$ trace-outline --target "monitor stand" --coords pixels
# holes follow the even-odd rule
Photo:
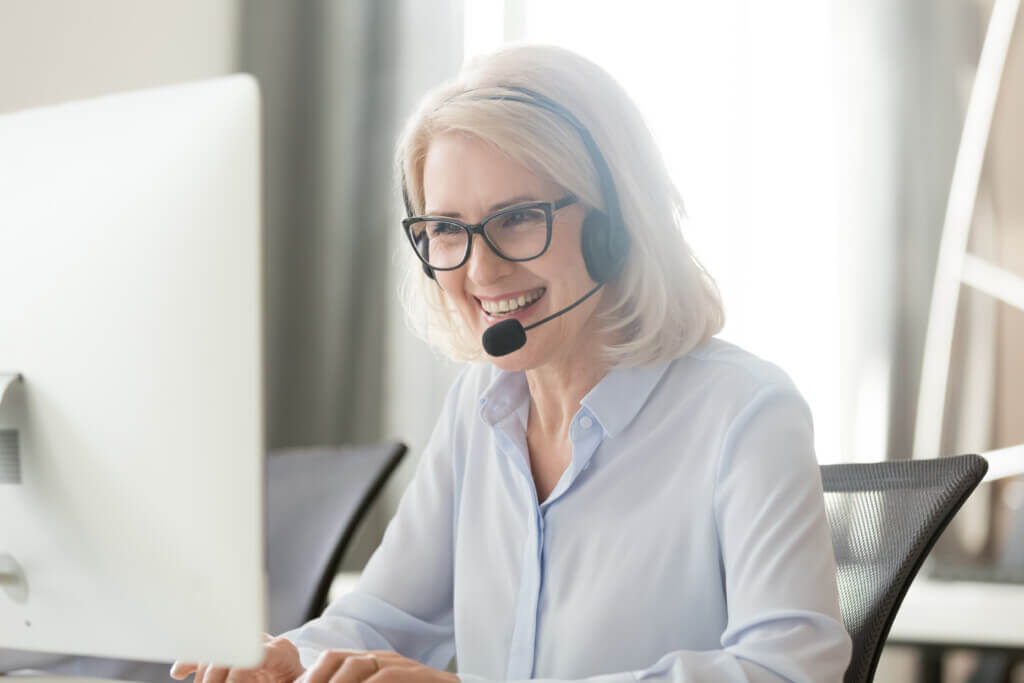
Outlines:
[[[10,599],[17,603],[24,603],[28,596],[28,587],[24,573],[16,559],[9,554],[0,552],[0,587]],[[20,457],[16,431],[0,429],[0,484],[19,484],[21,480],[20,471]],[[0,674],[6,679],[23,679],[24,683],[126,683],[110,679],[74,676],[56,676],[43,672],[28,671],[21,673]],[[19,373],[0,373],[0,411],[2,411],[9,390],[23,379]],[[5,438],[7,432],[14,434],[11,438]]]
[[[0,484],[20,484],[21,480],[20,454],[17,431],[13,429],[5,429],[0,419]],[[28,585],[20,565],[14,557],[0,549],[0,587],[12,601],[21,605],[28,599]],[[21,375],[16,373],[0,373],[0,417],[4,406],[4,400],[12,386],[21,382]]]

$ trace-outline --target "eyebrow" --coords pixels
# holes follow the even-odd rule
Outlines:
[[[488,211],[488,215],[492,214],[503,209],[517,204],[531,202],[540,201],[533,195],[518,195],[516,196],[499,202],[491,206]],[[462,215],[458,212],[436,211],[427,211],[426,215],[433,215],[446,217],[450,218],[461,219]]]

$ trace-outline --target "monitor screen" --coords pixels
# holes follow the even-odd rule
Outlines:
[[[159,661],[179,659],[248,666],[260,661],[265,623],[263,361],[260,127],[258,86],[250,76],[235,76],[0,116],[0,458],[0,647]]]

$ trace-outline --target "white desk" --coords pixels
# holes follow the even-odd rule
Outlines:
[[[912,584],[897,614],[889,636],[890,640],[911,644],[934,645],[957,645],[1024,649],[1024,586],[954,581],[938,581],[919,576]]]
[[[1018,585],[957,581],[940,581],[927,578],[922,572],[913,581],[897,614],[889,635],[890,640],[908,644],[989,647],[1024,650],[1024,586]],[[983,483],[1024,474],[1024,444],[982,453],[989,464]]]

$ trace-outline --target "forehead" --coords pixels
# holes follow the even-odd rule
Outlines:
[[[447,132],[435,137],[428,146],[424,163],[423,178],[424,201],[427,213],[449,215],[457,213],[464,216],[479,216],[490,207],[515,196],[527,196],[540,200],[550,200],[558,190],[558,185],[535,174],[492,144],[470,134],[459,132]]]

